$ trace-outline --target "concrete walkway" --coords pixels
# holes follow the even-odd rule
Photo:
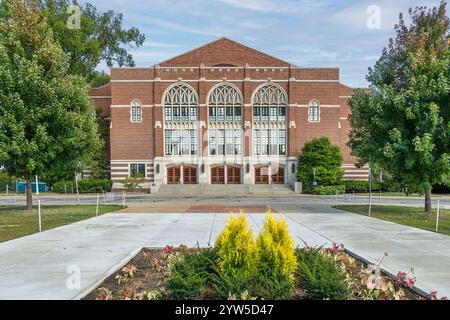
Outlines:
[[[74,299],[79,298],[92,289],[104,278],[115,271],[133,257],[141,247],[162,247],[168,244],[174,245],[185,244],[189,246],[213,244],[216,237],[226,223],[229,214],[193,214],[179,213],[173,214],[114,213],[0,244],[0,299]],[[382,266],[395,275],[400,270],[407,271],[414,266],[419,288],[426,292],[437,290],[440,295],[450,295],[450,237],[327,208],[327,213],[291,213],[287,214],[289,228],[298,245],[302,246],[306,243],[311,246],[328,246],[333,242],[345,244],[348,249],[367,260],[378,263],[386,251],[389,255]],[[81,271],[81,287],[73,289],[65,285],[71,278],[70,269]],[[251,214],[250,219],[254,232],[258,232],[264,219],[264,214]]]

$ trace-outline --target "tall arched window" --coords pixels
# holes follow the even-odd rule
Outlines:
[[[230,84],[224,83],[213,88],[208,97],[208,121],[210,122],[209,131],[209,145],[210,155],[214,156],[235,155],[240,155],[242,152],[242,112],[243,100],[241,92],[234,86]]]
[[[257,122],[261,121],[265,122],[270,121],[286,121],[286,115],[287,97],[285,92],[279,87],[275,85],[271,84],[266,84],[258,89],[255,93],[253,99],[253,109],[254,121]]]
[[[130,121],[134,123],[138,123],[142,122],[142,108],[140,100],[134,99],[131,104],[130,115]]]
[[[188,85],[183,83],[179,83],[169,88],[164,97],[164,123],[165,121],[164,133],[165,155],[176,156],[196,155],[198,152],[198,133],[196,127],[191,124],[198,120],[198,97],[196,91]]]
[[[171,122],[179,122],[196,121],[198,117],[198,99],[197,94],[193,88],[185,84],[177,84],[168,90],[165,95],[164,102],[164,120]]]
[[[320,102],[315,99],[309,103],[309,109],[308,114],[309,122],[320,122]]]
[[[286,155],[286,144],[287,140],[285,124],[286,120],[287,96],[284,90],[275,84],[269,83],[258,88],[253,97],[253,120],[255,124],[253,132],[253,151],[254,155],[260,155],[264,156],[273,155]],[[269,128],[264,124],[275,124]]]

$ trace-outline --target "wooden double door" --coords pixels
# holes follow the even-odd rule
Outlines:
[[[227,183],[228,184],[241,184],[241,168],[237,166],[216,166],[211,168],[211,183],[214,184],[225,184],[226,181]],[[225,174],[226,176],[227,179],[225,179]]]
[[[269,171],[269,167],[267,166],[263,166],[259,167],[255,167],[255,184],[270,184],[269,175],[271,175],[271,181],[275,184],[285,184],[285,172],[284,167],[277,167],[279,168],[274,167],[272,168],[272,172]]]
[[[180,182],[181,176],[181,172],[183,172],[183,183],[186,184],[196,184],[198,183],[197,176],[197,167],[191,166],[174,166],[167,169],[168,173],[167,177],[168,183],[169,184],[177,184]]]

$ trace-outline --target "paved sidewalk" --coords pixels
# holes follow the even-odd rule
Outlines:
[[[112,213],[41,233],[0,244],[0,299],[74,299],[94,287],[106,276],[131,259],[140,247],[162,247],[168,244],[194,246],[198,242],[202,247],[212,243],[226,223],[229,214],[189,214],[183,213],[169,214],[123,213]],[[395,274],[400,270],[407,271],[410,267],[414,267],[420,288],[426,292],[437,290],[443,295],[450,295],[450,237],[361,216],[328,208],[326,213],[291,213],[287,214],[289,228],[298,245],[327,246],[333,242],[343,243],[353,252],[370,261],[378,262],[386,251],[390,255],[382,265],[390,272]],[[67,289],[66,282],[71,275],[66,271],[73,265],[81,270],[81,288],[74,290]],[[254,232],[258,232],[264,219],[264,214],[251,214],[250,219]]]

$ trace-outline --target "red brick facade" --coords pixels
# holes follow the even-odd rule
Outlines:
[[[91,95],[97,107],[101,108],[104,116],[110,118],[110,153],[112,176],[116,188],[120,188],[120,182],[130,174],[130,163],[146,163],[146,178],[149,183],[161,184],[168,183],[169,167],[178,166],[186,174],[183,166],[192,166],[196,168],[198,177],[196,183],[211,183],[211,171],[214,166],[221,165],[225,167],[236,165],[241,169],[241,183],[255,184],[255,174],[254,169],[260,165],[271,166],[275,163],[284,169],[284,183],[294,183],[293,166],[300,151],[305,143],[316,137],[326,136],[343,151],[346,179],[367,179],[367,168],[359,169],[354,167],[355,160],[346,145],[349,129],[348,115],[350,111],[347,103],[354,90],[341,84],[339,80],[339,69],[331,68],[301,68],[224,38],[150,68],[129,68],[111,69],[112,83],[92,91]],[[241,128],[244,132],[242,156],[232,158],[224,156],[209,156],[208,151],[208,130],[210,126],[207,97],[213,87],[221,83],[236,87],[242,95],[242,121]],[[194,89],[198,97],[198,105],[199,155],[187,158],[165,155],[164,142],[164,131],[166,127],[164,116],[164,98],[167,89],[177,83],[181,83]],[[276,85],[286,94],[286,122],[281,124],[287,133],[287,153],[282,156],[255,156],[252,146],[254,125],[253,116],[253,97],[257,89],[268,84]],[[141,103],[142,119],[137,123],[131,122],[131,102],[136,99]],[[317,101],[320,105],[320,122],[311,122],[308,113],[311,101]]]

